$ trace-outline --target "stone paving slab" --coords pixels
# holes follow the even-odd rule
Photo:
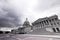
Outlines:
[[[2,35],[2,39],[0,36],[0,40],[60,40],[60,36],[58,35],[39,35],[27,34],[3,34],[5,35],[1,34],[0,35]]]

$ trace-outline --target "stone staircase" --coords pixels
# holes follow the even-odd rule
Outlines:
[[[34,30],[28,34],[35,34],[46,35],[55,35],[59,34],[60,36],[60,34],[56,32],[50,32],[45,30],[47,29],[43,28],[42,29],[38,29]]]

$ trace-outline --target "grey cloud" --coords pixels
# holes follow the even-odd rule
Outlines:
[[[38,5],[37,9],[38,9],[43,11],[49,9],[58,5],[60,5],[60,0],[38,0],[39,5]]]
[[[0,6],[1,6],[0,9],[0,27],[8,27],[17,26],[21,25],[18,23],[20,22],[21,24],[20,17],[18,17],[17,13],[18,12],[14,11],[14,8],[10,8],[9,5],[6,4],[8,3],[4,4],[6,2],[4,0],[2,1],[0,0],[1,5]],[[3,3],[3,1],[4,1],[4,2]],[[20,14],[20,16],[21,16],[21,15]]]
[[[18,16],[16,16],[15,12],[11,11],[6,11],[8,12],[3,18],[1,15],[0,20],[0,26],[2,27],[6,27],[17,26],[19,25],[19,20]],[[4,13],[3,12],[3,14],[4,14]]]

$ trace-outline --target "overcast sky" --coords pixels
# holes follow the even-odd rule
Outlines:
[[[58,15],[60,17],[60,0],[0,0],[0,11],[2,12],[0,14],[2,18],[3,16],[6,17],[6,14],[8,14],[8,11],[3,11],[3,10],[8,10],[12,12],[11,14],[15,15],[16,17],[18,16],[19,19],[19,23],[23,23],[25,21],[25,18],[28,18],[31,23],[38,19],[39,18],[47,17],[48,16],[54,15],[55,14]],[[4,9],[2,10],[2,9]]]

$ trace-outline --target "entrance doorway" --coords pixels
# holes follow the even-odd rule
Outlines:
[[[56,32],[55,28],[52,28],[54,32]]]
[[[59,32],[59,28],[56,28],[58,32]]]

